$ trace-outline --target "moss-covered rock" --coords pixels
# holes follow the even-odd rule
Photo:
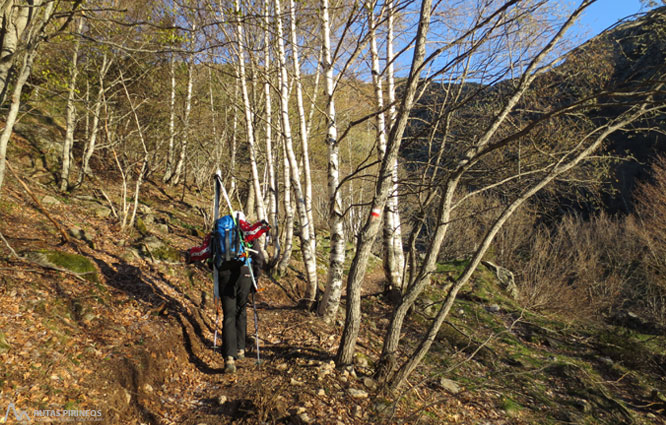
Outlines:
[[[31,251],[23,254],[25,257],[46,267],[57,269],[63,269],[71,272],[91,282],[99,283],[99,277],[98,272],[93,262],[88,258],[84,256],[55,250],[41,250],[37,251]]]

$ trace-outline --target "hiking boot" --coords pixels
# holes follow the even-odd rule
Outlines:
[[[237,359],[244,359],[245,357],[245,351],[246,350],[243,349],[239,350],[237,355]]]
[[[224,372],[227,373],[235,373],[236,369],[235,362],[233,357],[230,356],[226,358]]]

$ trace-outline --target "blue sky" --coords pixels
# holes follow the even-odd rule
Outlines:
[[[589,35],[583,38],[586,40],[598,34],[619,20],[633,14],[645,11],[639,0],[599,0],[586,10],[581,18],[579,32]]]

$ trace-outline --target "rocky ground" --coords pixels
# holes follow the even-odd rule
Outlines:
[[[256,303],[258,316],[260,363],[253,348],[234,375],[224,374],[221,353],[213,347],[215,323],[210,274],[205,267],[182,264],[180,252],[201,242],[209,195],[190,188],[173,190],[149,180],[143,186],[137,227],[122,230],[120,183],[110,173],[64,197],[53,188],[54,175],[44,167],[33,145],[17,143],[9,158],[16,175],[8,174],[0,201],[0,339],[0,422],[15,423],[9,404],[31,415],[36,410],[100,410],[100,423],[111,424],[307,424],[423,423],[502,424],[565,423],[613,424],[618,423],[663,424],[666,405],[666,341],[662,332],[643,333],[620,326],[583,325],[522,310],[498,285],[490,268],[481,268],[472,285],[463,294],[425,362],[399,394],[386,394],[371,377],[390,314],[390,305],[379,293],[380,270],[370,271],[363,298],[364,317],[354,371],[335,369],[333,360],[342,330],[343,310],[337,323],[326,325],[313,314],[296,307],[305,286],[297,269],[274,281],[262,277]],[[420,302],[407,325],[404,338],[406,347],[415,345],[442,293],[436,284]],[[457,273],[459,264],[443,265],[441,278]],[[248,311],[248,333],[254,333],[253,311]],[[254,335],[247,344],[254,348]]]

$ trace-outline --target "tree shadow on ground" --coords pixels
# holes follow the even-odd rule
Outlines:
[[[195,346],[202,347],[213,347],[213,342],[204,335],[202,324],[212,333],[213,329],[199,313],[199,321],[186,305],[177,299],[167,294],[149,277],[142,273],[138,267],[129,264],[117,257],[113,257],[118,261],[110,265],[101,259],[93,257],[101,271],[108,285],[121,291],[146,304],[151,308],[166,311],[174,317],[181,327],[183,334],[183,344],[191,363],[202,372],[209,375],[223,373],[223,369],[212,367],[195,352]],[[198,308],[197,303],[188,298],[188,301],[192,302],[194,308]],[[181,293],[178,289],[169,286]]]

